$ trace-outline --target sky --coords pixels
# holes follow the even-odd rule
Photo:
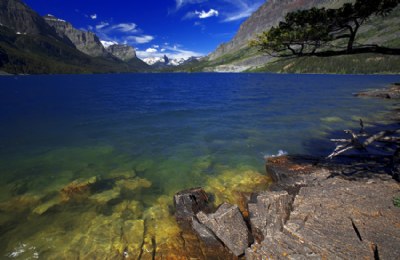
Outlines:
[[[263,4],[266,0],[124,0],[106,0],[24,0],[27,4],[41,15],[51,14],[61,19],[67,20],[76,28],[91,31],[97,34],[102,41],[112,41],[133,46],[136,50],[139,58],[168,56],[170,58],[186,58],[192,56],[205,56],[217,48],[219,44],[229,41],[236,33],[241,23]]]

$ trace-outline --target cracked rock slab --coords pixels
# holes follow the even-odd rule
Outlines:
[[[199,221],[214,233],[224,244],[232,252],[237,256],[242,255],[251,242],[251,235],[248,229],[241,213],[239,209],[236,205],[231,205],[227,203],[223,203],[217,210],[216,212],[208,215],[203,212],[197,213],[197,217]]]
[[[283,184],[277,187],[289,189],[272,192],[266,192],[258,195],[256,203],[249,206],[251,227],[259,227],[265,237],[263,241],[254,244],[246,250],[246,259],[369,259],[400,259],[400,208],[393,205],[393,198],[400,196],[400,184],[393,180],[378,180],[372,179],[368,181],[355,179],[351,180],[336,176],[331,177],[328,170],[315,164],[297,165],[284,158],[277,158],[271,168]],[[286,191],[293,191],[292,186],[297,186],[297,192],[293,193],[294,199],[287,218],[279,232],[279,225],[268,226],[266,220],[280,214],[277,207]],[[252,216],[252,211],[257,213]],[[289,169],[285,169],[288,165]]]

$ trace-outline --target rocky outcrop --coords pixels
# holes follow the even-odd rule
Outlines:
[[[126,61],[136,58],[136,53],[135,49],[131,46],[123,44],[115,44],[106,48],[106,50],[114,56],[123,61]]]
[[[310,157],[298,156],[281,156],[268,159],[266,166],[267,172],[275,182],[267,191],[254,193],[247,205],[248,215],[245,219],[237,206],[225,203],[219,206],[215,213],[206,213],[199,211],[205,204],[203,190],[198,188],[181,192],[175,196],[175,204],[181,212],[176,214],[178,220],[190,221],[193,230],[211,253],[209,257],[219,257],[222,248],[226,247],[236,256],[241,256],[244,252],[247,259],[398,259],[400,254],[400,207],[396,206],[394,198],[400,198],[400,185],[388,175],[379,173],[380,167],[375,168],[370,165],[360,171],[364,174],[358,175],[360,166],[353,163],[345,164],[337,164]],[[345,173],[350,169],[357,173],[349,176]],[[210,248],[218,248],[219,251],[210,251]],[[253,245],[248,246],[254,238]]]
[[[282,157],[271,159],[267,164],[267,168],[280,183],[272,187],[281,191],[268,191],[258,195],[255,203],[249,204],[250,219],[252,230],[256,230],[263,238],[262,242],[258,241],[246,250],[246,259],[319,259],[399,259],[400,252],[400,208],[394,206],[393,198],[400,195],[400,185],[389,177],[385,179],[372,177],[364,179],[345,178],[335,175],[336,169],[328,169],[319,164],[311,163],[308,157],[304,160]],[[289,199],[292,192],[293,200]],[[296,173],[294,177],[289,173]]]
[[[355,96],[362,97],[372,97],[390,99],[399,99],[400,97],[400,83],[395,83],[390,86],[391,87],[380,89],[374,89],[360,92],[360,93],[355,94]]]
[[[238,50],[246,46],[247,46],[249,40],[253,39],[258,34],[276,25],[283,20],[285,15],[289,12],[301,9],[306,9],[315,6],[337,6],[341,3],[351,1],[339,0],[341,1],[327,0],[270,0],[272,1],[267,1],[244,22],[240,26],[239,30],[232,40],[219,46],[214,52],[209,55],[210,60],[213,60],[224,55]]]
[[[241,213],[239,209],[236,205],[231,205],[227,203],[223,203],[217,210],[215,213],[206,215],[204,212],[199,212],[196,216],[199,221],[216,235],[224,244],[226,246],[237,256],[243,255],[245,249],[248,247],[252,239],[251,235],[248,229]]]
[[[103,56],[107,56],[108,52],[104,48],[96,34],[92,33],[93,32],[79,30],[73,27],[71,23],[64,21],[66,20],[59,19],[51,15],[46,15],[44,18],[47,23],[56,30],[57,33],[61,38],[66,37],[71,41],[78,50],[90,56],[94,57]]]
[[[261,193],[256,196],[256,202],[248,204],[249,212],[249,218],[251,226],[252,233],[257,241],[259,242],[263,241],[265,237],[271,236],[272,238],[276,233],[282,232],[285,222],[288,218],[290,214],[290,209],[292,202],[292,195],[289,195],[287,191],[279,191],[275,192],[265,192]]]
[[[186,222],[190,222],[195,215],[200,211],[204,211],[208,212],[209,207],[208,202],[208,197],[205,191],[201,188],[194,188],[182,191],[181,191],[174,195],[175,217],[179,223]]]

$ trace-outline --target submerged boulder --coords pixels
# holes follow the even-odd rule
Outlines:
[[[73,197],[77,196],[81,196],[89,193],[90,191],[90,187],[95,184],[98,180],[97,176],[93,176],[93,177],[86,179],[78,179],[73,181],[63,188],[61,190],[61,195],[64,201],[67,201]]]

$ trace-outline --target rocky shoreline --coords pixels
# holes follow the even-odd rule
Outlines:
[[[323,159],[303,156],[281,156],[266,159],[266,171],[273,181],[266,191],[255,193],[246,198],[245,208],[225,203],[214,209],[211,202],[212,194],[207,194],[200,188],[181,191],[174,196],[175,216],[183,231],[194,233],[206,246],[207,254],[199,254],[196,258],[235,259],[364,259],[400,259],[400,206],[394,202],[400,198],[400,184],[388,172],[388,163],[391,159],[370,157],[362,159],[344,161]],[[360,92],[360,96],[391,98],[399,98],[400,88],[399,84],[393,84],[389,89]]]
[[[224,203],[212,214],[206,193],[199,188],[184,191],[175,195],[176,217],[179,223],[187,229],[189,225],[205,244],[220,249],[213,251],[225,254],[213,256],[222,259],[227,258],[227,251],[233,253],[228,258],[244,257],[248,259],[325,259],[398,259],[400,255],[400,208],[394,205],[394,198],[400,197],[400,185],[388,175],[381,172],[373,171],[363,177],[348,177],[342,174],[351,166],[336,165],[316,158],[300,156],[283,156],[268,159],[266,163],[267,173],[273,178],[274,182],[267,191],[253,194],[247,204],[248,215],[240,211],[237,206]]]

